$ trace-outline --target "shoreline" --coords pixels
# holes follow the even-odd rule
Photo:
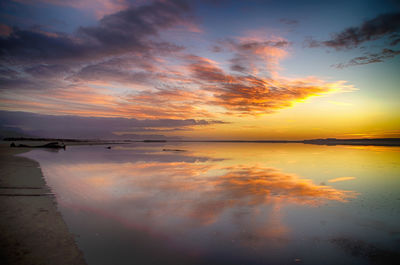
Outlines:
[[[39,147],[41,146],[37,146],[38,142],[46,143],[55,142],[68,143],[68,145],[107,145],[120,144],[143,143],[216,143],[287,143],[312,144],[310,145],[343,146],[349,145],[358,146],[391,146],[393,147],[400,146],[400,138],[376,138],[344,139],[331,138],[302,140],[173,140],[169,139],[147,140],[85,140],[73,139],[51,138],[25,138],[22,137],[18,138],[5,138],[1,141],[4,143],[30,143],[32,148]]]
[[[66,224],[57,208],[57,203],[50,189],[46,183],[38,162],[18,155],[32,150],[28,148],[11,148],[8,146],[0,145],[0,226],[0,259],[6,264],[37,264],[82,265],[86,264],[82,252],[78,249],[73,236],[69,231]]]

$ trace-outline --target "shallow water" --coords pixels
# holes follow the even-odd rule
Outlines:
[[[56,194],[59,208],[71,232],[75,235],[78,246],[83,252],[88,264],[333,264],[391,264],[400,257],[400,147],[386,147],[323,146],[296,144],[236,143],[138,143],[127,145],[117,145],[108,150],[103,146],[73,146],[58,152],[35,150],[23,155],[39,162],[48,184]]]

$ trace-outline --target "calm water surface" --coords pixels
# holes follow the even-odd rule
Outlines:
[[[400,148],[380,147],[322,146],[295,144],[225,143],[139,143],[127,145],[117,145],[108,150],[103,146],[75,146],[56,152],[34,150],[24,155],[39,162],[48,184],[56,194],[59,208],[70,230],[75,236],[78,245],[90,265],[105,264],[383,264],[392,264],[400,259]]]

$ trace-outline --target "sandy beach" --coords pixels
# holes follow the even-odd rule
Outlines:
[[[61,215],[58,211],[55,199],[45,181],[38,163],[32,160],[15,155],[31,150],[27,148],[10,148],[8,143],[2,143],[0,147],[0,240],[0,259],[3,264],[77,264],[86,264],[82,254],[75,244],[73,236],[69,232],[67,227]]]

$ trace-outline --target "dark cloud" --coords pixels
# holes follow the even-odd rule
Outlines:
[[[4,66],[0,66],[0,89],[4,90],[9,89],[16,91],[21,95],[27,90],[31,91],[36,90],[52,90],[55,96],[60,88],[81,86],[87,82],[93,82],[133,84],[148,84],[157,79],[158,75],[154,65],[160,65],[157,56],[167,56],[173,53],[183,51],[183,47],[162,40],[159,36],[160,32],[190,20],[191,9],[185,1],[175,0],[153,1],[147,4],[128,7],[124,10],[103,17],[95,26],[87,27],[81,27],[73,34],[68,34],[57,32],[47,32],[40,27],[32,27],[28,29],[13,28],[9,33],[0,35],[0,60]],[[57,101],[61,99],[53,99]]]
[[[285,18],[283,18],[279,20],[281,23],[292,26],[296,25],[300,22],[297,20]]]
[[[138,55],[126,55],[128,56],[116,57],[100,62],[87,65],[78,70],[67,78],[68,80],[76,82],[85,81],[100,81],[133,84],[149,83],[156,77],[157,73],[155,59],[149,55],[142,56]]]
[[[239,72],[243,72],[243,73],[247,71],[247,68],[239,64],[239,61],[238,63],[234,63],[238,61],[237,60],[233,60],[232,58],[231,62],[233,63],[230,67],[231,70],[234,71]]]
[[[0,77],[0,91],[3,90],[12,89],[16,87],[26,89],[28,90],[36,88],[36,83],[28,79],[11,77]]]
[[[60,33],[51,33],[38,30],[29,30],[14,28],[9,35],[0,39],[0,58],[11,63],[26,62],[56,63],[61,61],[65,62],[70,61],[84,61],[90,59],[95,59],[101,57],[122,54],[128,52],[148,52],[159,48],[164,49],[176,49],[175,45],[164,42],[158,42],[150,37],[157,37],[160,30],[166,29],[180,23],[188,18],[189,7],[184,1],[173,0],[169,1],[156,1],[150,4],[137,7],[131,7],[125,10],[109,15],[103,17],[96,26],[86,27],[80,27],[75,35],[71,35]]]
[[[305,38],[304,46],[311,48],[322,47],[326,47],[333,48],[337,50],[360,48],[360,50],[366,50],[372,47],[360,46],[363,44],[370,41],[381,39],[385,40],[383,44],[385,48],[384,47],[380,53],[373,52],[369,52],[362,56],[355,57],[347,62],[331,65],[333,67],[341,69],[347,67],[382,62],[387,59],[397,56],[400,52],[389,48],[399,44],[400,40],[400,13],[385,13],[387,14],[382,14],[374,18],[363,22],[360,26],[347,28],[341,32],[334,34],[330,40],[322,41],[318,41],[310,37]]]
[[[396,38],[391,41],[390,45],[393,46],[398,45],[396,44],[400,43],[400,37],[398,38]]]
[[[94,53],[92,48],[84,43],[77,42],[70,36],[63,34],[51,35],[47,35],[43,33],[29,30],[25,30],[14,28],[13,32],[6,38],[0,38],[0,57],[1,59],[10,63],[29,62],[53,62],[78,58],[86,58]]]
[[[400,13],[389,13],[385,14],[382,14],[372,19],[363,22],[360,26],[356,27],[350,27],[346,29],[339,33],[333,35],[332,39],[325,41],[319,42],[312,39],[308,39],[307,42],[309,47],[313,47],[324,46],[336,49],[338,50],[343,49],[348,49],[358,47],[363,43],[369,41],[375,40],[398,33],[400,29]],[[396,39],[393,43],[393,45],[397,43]]]
[[[39,78],[53,78],[62,77],[66,74],[70,72],[70,68],[68,66],[64,65],[53,65],[39,64],[29,67],[25,68],[24,71],[34,77]]]
[[[65,68],[60,66],[54,68],[42,65],[38,65],[36,66],[25,69],[26,72],[24,73],[10,69],[0,69],[0,90],[10,90],[17,91],[21,93],[28,91],[36,91],[40,90],[43,91],[51,89],[57,89],[64,88],[69,85],[58,78],[64,75],[60,72],[62,68],[62,72],[66,71],[67,67]],[[28,73],[29,75],[24,74]]]
[[[281,40],[277,41],[246,41],[242,43],[236,43],[232,41],[231,42],[236,48],[238,50],[244,50],[253,51],[253,52],[257,50],[262,49],[266,47],[275,47],[282,48],[288,46],[290,43],[288,41],[284,40]]]
[[[214,46],[213,49],[217,52],[219,52],[225,49],[238,52],[239,51],[246,51],[250,52],[255,53],[259,50],[261,50],[270,47],[283,48],[288,47],[291,43],[288,41],[283,39],[281,40],[261,40],[250,38],[241,38],[241,40],[237,41],[233,39],[226,39],[222,41],[219,42],[219,45]]]
[[[17,77],[19,73],[16,71],[6,66],[0,65],[0,78],[15,78]]]
[[[152,73],[145,71],[137,72],[129,71],[115,67],[106,65],[106,64],[101,63],[97,64],[86,66],[69,78],[71,80],[79,82],[80,81],[103,81],[112,82],[125,83],[132,84],[145,83],[151,79]]]
[[[146,5],[121,11],[117,13],[106,16],[100,20],[99,25],[94,27],[81,27],[78,31],[78,35],[87,40],[94,45],[99,47],[107,52],[115,53],[124,52],[134,49],[140,51],[145,51],[149,48],[147,43],[143,40],[148,36],[156,36],[161,29],[165,29],[177,24],[184,19],[185,13],[189,11],[189,6],[182,1],[157,1],[150,5]]]
[[[184,128],[186,127],[180,128],[164,128],[160,129],[150,128],[144,127],[146,128],[138,127],[140,128],[136,128],[129,132],[117,132],[117,134],[124,135],[129,135],[133,134],[133,132],[137,133],[140,132],[144,132],[161,133],[169,132],[184,131],[189,131],[194,129],[192,128]]]
[[[211,49],[213,52],[218,53],[223,51],[223,48],[217,45],[214,45]]]
[[[385,61],[386,59],[393,58],[398,55],[400,54],[400,50],[394,50],[385,48],[379,53],[368,54],[364,56],[357,57],[350,60],[349,62],[345,63],[341,63],[333,65],[332,66],[336,68],[342,69],[351,66],[363,65],[368,64],[374,63],[381,62]]]
[[[67,115],[63,116],[47,115],[23,112],[0,111],[0,127],[5,128],[16,128],[25,134],[43,137],[60,137],[83,138],[118,138],[117,132],[124,132],[124,135],[131,135],[135,132],[167,132],[176,131],[184,129],[189,129],[194,126],[205,126],[224,122],[213,120],[205,120],[185,119],[181,120],[175,119],[150,119],[140,120],[132,118],[118,118],[96,117],[84,117]]]

